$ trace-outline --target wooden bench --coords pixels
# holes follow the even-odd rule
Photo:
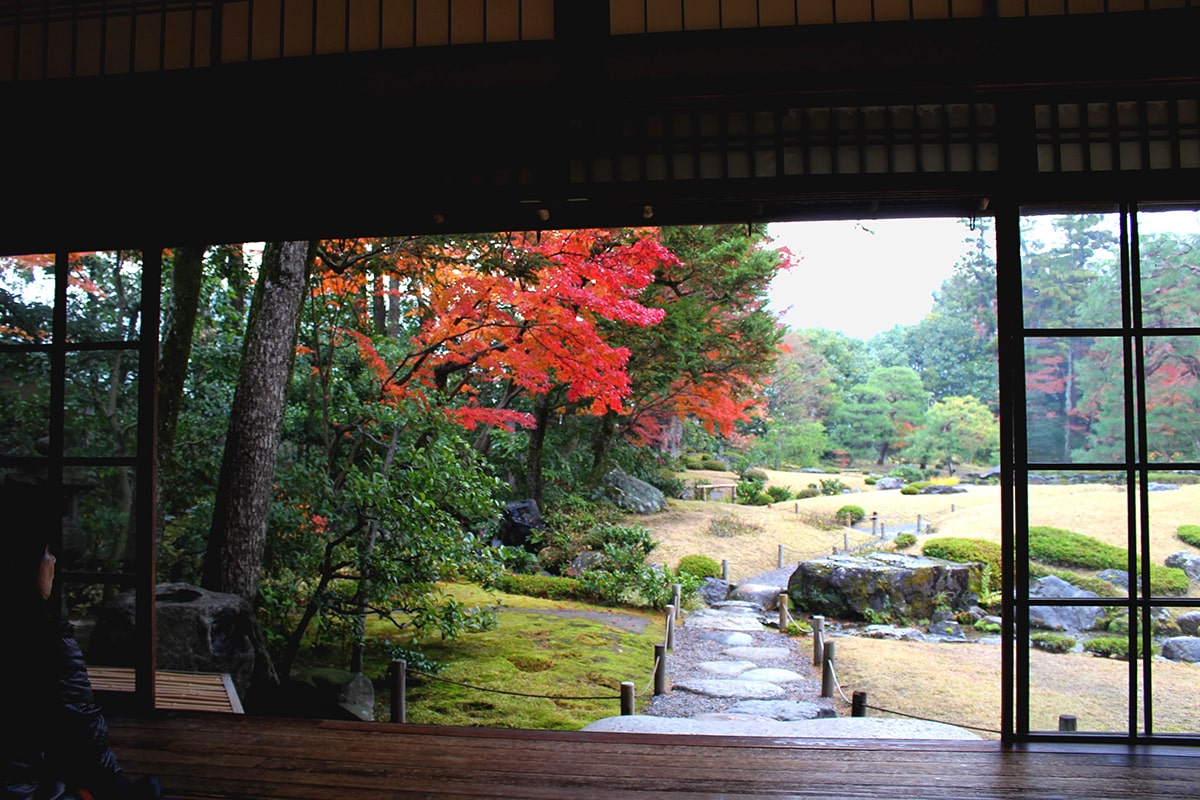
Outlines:
[[[861,800],[919,797],[928,800],[1024,800],[1028,798],[1088,798],[1092,800],[1193,798],[1200,783],[1200,747],[1055,744],[1008,746],[992,741],[837,740],[486,729],[293,719],[179,712],[150,719],[110,718],[111,742],[124,768],[133,776],[159,774],[168,798],[235,798],[242,800],[379,800],[383,798],[519,798],[523,800],[749,800],[753,798],[857,798]]]
[[[696,485],[695,490],[699,495],[699,499],[707,501],[712,490],[720,490],[729,489],[731,493],[731,502],[736,503],[736,498],[737,484],[731,483],[716,484]]]
[[[242,714],[243,708],[229,673],[197,673],[170,671],[157,671],[155,683],[155,705],[160,709],[208,711]],[[133,693],[135,689],[135,673],[133,668],[123,667],[102,667],[88,666],[88,675],[93,688],[102,699],[106,693]]]

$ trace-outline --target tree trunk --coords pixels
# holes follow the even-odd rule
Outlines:
[[[543,508],[543,454],[544,444],[551,406],[550,398],[546,395],[537,395],[534,399],[534,416],[536,425],[530,432],[527,462],[527,486],[528,496],[535,501],[539,509]]]
[[[314,250],[311,241],[267,243],[250,311],[236,391],[231,412],[204,571],[203,585],[210,590],[238,594],[255,604],[263,556],[266,523],[288,382],[293,362],[298,325]]]
[[[188,369],[202,285],[204,246],[175,248],[168,306],[165,310],[158,378],[157,464],[159,496],[156,500],[156,537],[160,544],[162,539],[165,513],[162,501],[162,490],[166,483],[166,474],[172,460],[173,445]]]

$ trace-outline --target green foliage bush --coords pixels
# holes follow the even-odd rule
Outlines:
[[[720,564],[713,558],[697,554],[692,554],[682,557],[675,574],[680,575],[690,575],[701,579],[709,577],[718,578],[722,573]]]
[[[1085,651],[1098,656],[1125,660],[1129,660],[1129,653],[1128,638],[1119,636],[1099,637],[1084,642],[1083,647]],[[1137,657],[1141,658],[1143,654],[1140,637],[1137,641]],[[1158,647],[1153,647],[1153,653],[1157,653]]]
[[[893,477],[901,479],[907,483],[911,483],[923,480],[925,476],[919,468],[913,465],[905,464],[897,466],[888,473],[888,477]]]
[[[920,490],[930,485],[930,482],[922,480],[907,484],[900,489],[901,494],[908,495],[915,495],[919,494]]]
[[[792,491],[787,487],[779,486],[771,486],[766,489],[767,494],[771,497],[772,502],[783,502],[793,499],[794,495]]]
[[[829,479],[820,479],[819,481],[821,494],[828,496],[842,495],[847,488],[844,483],[837,478],[831,478]]]
[[[807,487],[796,492],[796,499],[806,499],[821,496],[820,490],[814,487]]]
[[[566,577],[537,574],[517,574],[505,573],[494,577],[491,587],[506,593],[547,599],[566,600],[582,600],[587,597],[578,580]]]
[[[912,533],[901,533],[895,537],[894,542],[897,549],[905,549],[915,544],[918,538]]]
[[[1035,648],[1051,653],[1060,654],[1071,652],[1076,646],[1077,640],[1068,636],[1047,632],[1038,632],[1031,635],[1031,642]]]
[[[989,621],[986,619],[979,619],[973,624],[974,630],[985,633],[999,633],[1001,630],[1001,626],[994,622]]]
[[[1192,546],[1200,548],[1200,525],[1190,525],[1181,525],[1177,530],[1177,536],[1184,542]]]
[[[851,524],[856,523],[865,517],[865,511],[861,506],[847,504],[841,507],[836,512],[835,517],[838,522],[843,522],[849,514],[851,520]]]
[[[864,477],[864,485],[872,486],[876,484],[878,480],[878,477],[872,475]]]
[[[1128,554],[1125,549],[1111,545],[1094,538],[1062,529],[1045,526],[1030,527],[1029,540],[1030,558],[1054,565],[1096,570],[1113,569],[1126,569],[1128,565]],[[1192,585],[1183,570],[1159,565],[1150,565],[1151,591],[1156,594],[1186,595]]]

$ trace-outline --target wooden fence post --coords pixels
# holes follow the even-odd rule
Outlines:
[[[391,713],[391,722],[396,723],[406,723],[406,679],[407,667],[405,659],[394,659],[391,664],[392,690],[390,709]]]
[[[878,512],[872,512],[872,536],[879,536],[879,525]]]
[[[813,657],[812,659],[814,667],[818,668],[822,667],[824,655],[824,641],[823,643],[825,617],[822,615],[814,615],[811,619],[814,639],[813,646]]]
[[[677,616],[682,616],[681,609],[681,597],[682,591],[681,584],[675,582],[672,586],[672,605],[675,607]]]
[[[785,592],[780,592],[777,597],[777,601],[779,616],[779,630],[783,633],[787,632],[789,620],[789,595]]]
[[[722,559],[722,580],[728,583],[730,578],[730,565],[728,559]]]
[[[824,698],[833,698],[834,695],[836,682],[834,674],[834,667],[836,651],[836,643],[831,641],[825,645],[825,650],[822,673],[822,692],[821,696]]]
[[[852,695],[852,711],[851,716],[856,717],[866,717],[867,693],[864,691],[855,691]]]
[[[783,568],[785,564],[785,547],[783,544],[779,544],[777,549],[778,555],[778,567]]]
[[[668,605],[665,610],[666,612],[666,623],[665,646],[668,651],[674,650],[674,633],[676,608],[672,605]]]
[[[850,542],[848,533],[844,533],[844,551],[848,553],[850,550]]]
[[[1068,715],[1064,714],[1059,716],[1059,732],[1077,732],[1077,717],[1074,715]]]
[[[920,535],[922,524],[922,515],[918,513],[917,517],[916,532]]]
[[[620,683],[621,702],[621,716],[629,716],[634,714],[635,702],[635,683],[631,681],[624,681]]]
[[[665,693],[666,675],[666,649],[664,645],[655,643],[654,648],[655,663],[654,680],[654,695],[660,695]]]

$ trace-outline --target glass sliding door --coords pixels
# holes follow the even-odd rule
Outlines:
[[[1014,424],[1014,523],[1015,733],[1019,738],[1049,736],[1167,739],[1200,733],[1200,700],[1186,683],[1200,655],[1200,392],[1200,212],[1187,208],[1156,209],[1125,205],[1040,212],[1026,207],[1020,215],[1020,342],[1009,355],[1021,368],[1020,380],[1012,381]]]

